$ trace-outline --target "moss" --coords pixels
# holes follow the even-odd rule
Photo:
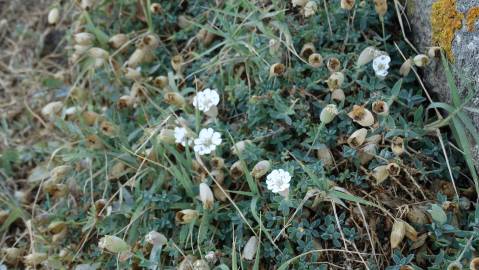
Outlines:
[[[475,30],[474,27],[476,21],[479,17],[479,7],[473,7],[467,12],[466,21],[467,27],[469,32],[473,32]]]
[[[431,21],[432,31],[432,42],[444,49],[449,59],[453,61],[452,46],[452,41],[454,40],[455,32],[462,27],[462,22],[464,15],[456,9],[456,0],[439,0],[432,5]]]

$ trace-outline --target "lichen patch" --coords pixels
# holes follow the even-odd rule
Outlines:
[[[467,28],[469,32],[473,32],[475,27],[475,25],[474,27],[476,21],[479,17],[479,7],[472,7],[467,13],[466,18],[466,22]]]
[[[445,51],[448,57],[451,61],[453,60],[452,47],[452,41],[454,40],[455,32],[462,28],[462,21],[464,18],[464,14],[456,10],[456,0],[439,0],[432,5],[431,21],[432,31],[432,39],[434,44],[442,47]]]

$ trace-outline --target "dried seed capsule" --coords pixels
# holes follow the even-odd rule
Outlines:
[[[462,270],[463,268],[463,267],[461,263],[457,261],[454,261],[452,262],[448,265],[447,270]]]
[[[201,29],[200,29],[196,35],[196,38],[204,45],[202,46],[207,46],[212,43],[216,36],[214,33],[208,31],[207,29],[203,28]]]
[[[182,108],[186,103],[186,102],[183,96],[180,94],[176,92],[166,92],[164,96],[164,102],[170,105],[173,105],[179,108]]]
[[[53,168],[50,172],[50,179],[57,183],[60,181],[71,171],[72,167],[68,165],[63,165]]]
[[[234,162],[230,168],[230,171],[229,171],[232,178],[235,180],[243,176],[244,174],[244,173],[241,161],[236,161],[235,164]]]
[[[428,54],[429,58],[439,58],[441,55],[441,47],[434,46],[436,47],[430,47],[428,51]]]
[[[101,249],[105,249],[111,252],[115,253],[119,253],[124,252],[130,250],[130,246],[122,239],[116,236],[110,235],[106,235],[100,239],[98,245]]]
[[[153,81],[154,85],[159,88],[164,89],[168,86],[168,78],[169,77],[161,75],[163,76],[157,76]]]
[[[327,146],[323,144],[316,150],[316,155],[318,159],[322,161],[323,165],[327,168],[329,168],[334,165],[334,158],[331,152]]]
[[[161,5],[158,3],[153,3],[150,5],[150,9],[152,13],[153,14],[159,14],[161,11]]]
[[[146,58],[146,51],[143,49],[137,48],[130,56],[127,62],[127,65],[132,68],[135,68],[141,64],[145,62]]]
[[[378,185],[385,181],[389,176],[388,166],[386,165],[375,167],[372,173],[373,178],[376,180],[376,184]]]
[[[258,239],[254,236],[252,236],[248,241],[245,246],[243,250],[242,257],[246,260],[253,260],[256,254],[256,250],[258,245]]]
[[[367,64],[371,62],[375,57],[377,49],[373,46],[369,46],[371,47],[366,47],[360,54],[357,61],[357,66],[359,67]]]
[[[395,220],[394,224],[393,225],[391,233],[390,238],[391,249],[394,249],[398,247],[399,245],[403,240],[406,234],[406,227],[404,222],[400,220]]]
[[[184,64],[184,60],[182,55],[176,55],[171,59],[171,63],[173,70],[174,70],[178,73],[182,73],[183,66]]]
[[[410,209],[409,210],[406,214],[407,219],[412,223],[421,225],[428,224],[429,222],[429,220],[427,216],[425,211],[420,209],[421,208],[414,207]]]
[[[48,16],[48,23],[51,25],[55,25],[59,22],[60,18],[60,10],[58,8],[54,8],[50,10]]]
[[[198,211],[190,209],[183,209],[185,210],[178,211],[175,216],[175,219],[177,223],[182,224],[188,224],[195,221],[198,217],[199,216]]]
[[[210,164],[213,167],[211,168],[218,169],[222,169],[224,166],[224,159],[220,157],[219,157],[216,156],[211,159]]]
[[[417,240],[417,236],[418,234],[415,228],[406,222],[403,221],[403,222],[405,226],[405,233],[406,237],[413,241],[415,241]]]
[[[120,48],[129,41],[128,36],[125,34],[120,33],[115,35],[110,38],[108,43],[110,47],[115,48],[113,49],[118,49]]]
[[[95,124],[97,120],[99,120],[101,117],[98,113],[90,111],[86,111],[82,113],[83,120],[86,125],[91,126]]]
[[[199,186],[199,192],[200,200],[202,201],[204,210],[205,209],[212,209],[214,202],[214,197],[212,192],[209,186],[205,183],[201,183]]]
[[[407,59],[401,66],[399,71],[400,75],[404,77],[408,75],[412,69],[413,61],[412,59]]]
[[[252,170],[251,173],[252,176],[257,179],[262,177],[268,173],[271,168],[271,162],[267,160],[262,160],[255,165]]]
[[[66,223],[63,221],[52,221],[47,228],[48,232],[53,233],[51,234],[56,234],[62,231],[63,230],[67,227]]]
[[[328,88],[331,90],[337,89],[341,87],[341,86],[344,82],[345,78],[343,73],[341,72],[335,72],[331,74],[327,81]]]
[[[377,14],[381,17],[385,17],[384,16],[387,12],[388,8],[387,4],[387,0],[374,0],[375,10]]]
[[[315,15],[318,8],[317,3],[314,1],[308,1],[304,7],[303,10],[304,15],[306,18],[311,16]]]
[[[430,61],[429,57],[423,54],[421,54],[416,56],[415,56],[413,60],[415,65],[418,67],[423,67],[427,66],[430,62]]]
[[[367,143],[360,149],[359,156],[360,163],[363,165],[367,163],[372,160],[375,156],[377,151],[377,144],[375,143]]]
[[[154,231],[150,231],[145,237],[145,241],[153,245],[154,246],[161,246],[166,245],[168,241],[166,237],[162,234],[158,232]]]
[[[9,248],[3,248],[2,250],[2,254],[6,262],[13,265],[15,264],[19,261],[22,254],[22,249],[13,247]]]
[[[120,97],[117,103],[118,108],[121,109],[133,107],[133,106],[135,103],[136,99],[134,97],[127,95],[125,95]]]
[[[219,169],[218,169],[211,171],[211,175],[216,181],[217,182],[221,184],[222,182],[223,184],[224,178],[224,174],[223,170]]]
[[[479,270],[479,257],[475,257],[477,258],[473,258],[470,263],[470,269],[473,270]]]
[[[205,260],[196,260],[193,264],[193,270],[210,270],[210,268],[208,264]]]
[[[341,0],[341,8],[347,10],[351,10],[353,9],[355,4],[355,0]]]
[[[195,258],[195,257],[189,255],[185,257],[184,258],[179,265],[177,269],[178,270],[193,270],[193,265]]]
[[[352,111],[348,113],[348,116],[355,122],[359,124],[364,127],[368,127],[373,125],[374,123],[374,117],[370,111],[364,108],[364,106],[354,105]]]
[[[248,144],[252,144],[252,141],[250,140],[245,140],[235,143],[230,149],[233,154],[238,156],[241,155],[246,148]]]
[[[39,252],[34,252],[24,256],[23,261],[26,265],[33,266],[39,265],[40,264],[45,261],[48,257],[49,256],[45,253]]]
[[[279,63],[274,63],[276,64],[271,65],[269,73],[270,77],[275,77],[282,76],[284,73],[286,69],[286,68],[283,64]]]
[[[347,142],[352,148],[356,148],[362,145],[364,142],[366,138],[367,133],[367,129],[363,128],[361,128],[352,133],[348,139],[347,138]]]
[[[332,57],[328,59],[327,63],[327,67],[330,72],[338,72],[341,68],[341,63],[339,59],[335,57]]]
[[[325,124],[327,124],[333,121],[334,119],[338,114],[339,113],[335,104],[329,104],[323,108],[320,114],[320,121]]]
[[[308,0],[292,0],[292,3],[293,7],[299,6],[300,7],[304,7],[308,2]]]
[[[162,128],[158,136],[158,140],[161,142],[168,144],[175,144],[175,140],[174,131],[173,129],[166,128]]]
[[[109,137],[114,137],[118,135],[118,128],[112,123],[108,121],[102,121],[100,125],[100,129],[103,133],[104,134]]]
[[[95,212],[98,217],[102,212],[103,212],[105,207],[107,203],[108,202],[104,199],[100,199],[96,201],[95,201],[94,205],[95,209]]]
[[[218,201],[225,202],[227,201],[227,197],[225,193],[226,191],[227,193],[226,189],[223,193],[223,189],[222,191],[221,188],[215,185],[214,187],[213,185],[213,190],[214,196]]]
[[[391,142],[391,149],[394,154],[399,156],[400,155],[405,152],[404,139],[401,137],[397,136],[393,138]]]
[[[341,89],[334,89],[331,94],[331,99],[333,100],[340,101],[340,102],[345,100],[345,94],[343,90]]]
[[[387,168],[389,175],[396,176],[398,176],[399,175],[401,170],[400,169],[399,165],[398,165],[395,163],[389,163],[387,166]]]
[[[89,135],[85,138],[86,140],[87,146],[92,149],[101,149],[103,148],[103,144],[99,137],[97,135],[93,134],[90,135]]]
[[[322,56],[318,53],[312,53],[308,58],[308,62],[312,67],[316,68],[321,67],[323,63],[323,59]]]
[[[139,48],[141,48],[149,51],[153,50],[157,48],[159,44],[159,38],[154,34],[148,34],[144,36],[143,36],[141,40],[140,41]]]
[[[301,50],[300,55],[303,59],[308,59],[310,56],[311,55],[315,53],[315,51],[316,51],[313,43],[308,43],[304,44]]]
[[[372,103],[372,111],[377,114],[380,115],[387,115],[389,111],[389,107],[387,103],[381,100],[378,100]]]
[[[74,35],[73,38],[76,44],[84,46],[89,46],[93,45],[94,39],[95,41],[95,37],[93,34],[85,32],[81,32]]]

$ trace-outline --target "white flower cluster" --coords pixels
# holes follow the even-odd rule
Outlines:
[[[193,102],[194,107],[203,112],[207,112],[211,110],[214,107],[218,105],[219,101],[220,100],[219,95],[216,90],[212,90],[208,88],[204,90],[199,92],[198,92],[196,96],[194,97]]]
[[[376,76],[383,79],[384,78],[388,75],[389,64],[391,60],[391,58],[387,55],[380,55],[373,60],[373,68],[375,72]]]
[[[278,170],[274,170],[269,174],[268,174],[266,182],[267,186],[267,188],[273,192],[274,193],[278,193],[286,197],[290,186],[291,176],[288,172],[282,169],[276,169]]]

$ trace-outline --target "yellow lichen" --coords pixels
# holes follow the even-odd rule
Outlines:
[[[473,7],[467,12],[466,21],[467,27],[469,32],[473,32],[474,30],[474,25],[477,19],[478,17],[479,19],[479,7]]]
[[[452,43],[454,39],[455,32],[462,27],[462,22],[464,15],[456,9],[456,0],[439,0],[432,5],[431,25],[432,27],[432,39],[433,43],[443,48],[447,55],[450,60],[453,60],[452,47]]]

